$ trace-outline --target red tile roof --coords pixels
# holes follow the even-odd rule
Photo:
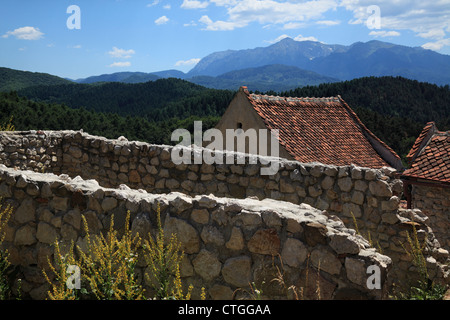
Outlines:
[[[410,165],[412,161],[413,161],[422,144],[427,141],[430,137],[426,137],[430,134],[433,134],[436,130],[435,123],[433,122],[428,122],[416,140],[413,146],[406,157]]]
[[[391,166],[373,147],[368,136],[380,144],[397,159],[401,159],[397,154],[368,130],[356,115],[340,96],[325,98],[304,98],[284,97],[250,94],[244,86],[241,90],[246,93],[250,103],[269,129],[279,129],[279,143],[297,160],[301,162],[320,162],[325,164],[342,165],[348,165],[353,164],[363,167],[379,168],[385,166]]]
[[[437,130],[434,123],[430,122],[425,126],[408,155],[408,160],[411,160],[410,168],[403,173],[404,176],[429,180],[440,182],[450,183],[450,132],[442,132]]]

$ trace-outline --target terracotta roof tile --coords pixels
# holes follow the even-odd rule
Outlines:
[[[436,130],[427,140],[425,138],[430,130],[434,123],[428,123],[423,130],[408,155],[413,160],[410,165],[410,168],[406,170],[403,174],[405,176],[430,180],[450,183],[450,132],[441,132]]]
[[[368,136],[377,141],[387,149],[395,158],[400,159],[397,154],[368,130],[353,111],[340,96],[324,98],[303,98],[285,97],[251,94],[244,89],[252,106],[262,119],[269,129],[279,129],[279,142],[296,160],[303,162],[321,162],[326,164],[343,165],[353,164],[364,167],[379,168],[385,166],[391,166],[377,152],[369,141]]]
[[[433,122],[428,122],[424,128],[423,129],[419,136],[416,140],[413,146],[406,157],[408,162],[411,163],[416,155],[425,139],[428,135],[433,133],[433,131],[435,128],[435,123]]]

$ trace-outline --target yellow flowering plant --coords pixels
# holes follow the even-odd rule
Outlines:
[[[141,239],[138,234],[133,237],[129,228],[130,214],[128,210],[125,223],[125,232],[120,241],[117,237],[117,230],[114,230],[114,216],[111,217],[110,228],[105,237],[103,234],[95,235],[91,238],[86,219],[82,215],[86,236],[87,251],[85,252],[78,246],[81,259],[81,269],[83,277],[89,284],[90,290],[97,300],[140,300],[144,298],[144,289],[138,282],[135,272],[135,268],[137,261],[137,249],[140,245]]]
[[[2,244],[5,239],[6,235],[6,227],[9,220],[12,214],[13,208],[10,204],[4,206],[0,203],[0,300],[5,300],[11,297],[11,288],[9,276],[12,267],[8,259],[9,258],[9,254],[7,250],[1,248]],[[3,200],[0,197],[0,202]]]
[[[103,234],[95,235],[90,234],[86,218],[82,216],[85,233],[86,248],[84,250],[77,245],[78,259],[74,255],[72,243],[68,254],[62,256],[58,241],[55,242],[55,266],[49,261],[50,269],[57,280],[52,282],[43,269],[44,276],[51,285],[51,289],[48,293],[49,298],[53,300],[70,300],[79,299],[83,294],[85,298],[103,300],[139,300],[144,298],[144,289],[138,282],[135,272],[135,268],[137,261],[137,249],[140,245],[141,240],[138,234],[133,237],[129,228],[130,214],[128,210],[126,218],[124,236],[119,240],[117,236],[118,231],[114,229],[114,216],[112,216],[109,230],[105,237]],[[68,278],[67,270],[70,266],[77,266],[80,271],[80,279],[87,286],[79,290],[70,288],[67,284]]]
[[[44,268],[42,271],[44,276],[46,280],[50,285],[50,289],[48,292],[48,298],[51,300],[79,300],[79,294],[78,290],[67,285],[69,281],[69,276],[70,276],[67,272],[70,266],[79,266],[79,262],[75,258],[73,250],[73,242],[72,242],[68,253],[64,256],[61,252],[60,246],[58,241],[56,240],[54,244],[54,255],[55,265],[52,264],[48,256],[48,263],[50,271],[52,271],[56,281],[52,281],[45,270]]]
[[[191,284],[184,295],[183,288],[180,273],[180,265],[184,254],[181,250],[181,242],[178,241],[176,235],[172,234],[169,240],[166,242],[164,231],[161,225],[160,208],[158,203],[157,212],[157,229],[156,242],[149,234],[149,240],[145,240],[144,244],[145,256],[149,271],[146,275],[149,282],[152,286],[156,293],[155,296],[156,299],[165,299],[190,300],[193,288]]]

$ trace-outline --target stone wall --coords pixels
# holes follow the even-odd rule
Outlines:
[[[379,170],[350,166],[338,167],[319,164],[305,164],[278,158],[279,170],[275,175],[261,175],[261,160],[252,165],[248,156],[244,156],[242,165],[237,162],[238,154],[234,154],[233,164],[195,164],[194,154],[191,158],[191,164],[175,164],[171,159],[173,147],[152,145],[144,143],[119,140],[111,140],[79,132],[65,131],[62,132],[19,132],[12,134],[4,133],[0,135],[0,162],[9,167],[59,174],[64,173],[72,177],[79,176],[85,179],[95,179],[104,187],[117,187],[121,184],[125,184],[134,189],[142,189],[154,193],[165,193],[176,191],[191,195],[214,194],[221,197],[242,198],[253,196],[291,202],[296,204],[303,203],[309,204],[321,210],[327,210],[337,214],[349,221],[355,217],[362,229],[376,229],[380,216],[384,213],[391,213],[397,210],[402,191],[402,182],[394,177],[395,170],[388,168]]]
[[[412,207],[419,209],[429,218],[429,225],[432,227],[436,237],[440,242],[441,246],[450,251],[450,239],[449,235],[450,225],[450,188],[441,188],[418,185],[412,185]]]
[[[205,287],[209,299],[231,299],[236,291],[238,297],[243,297],[245,290],[249,291],[249,283],[254,282],[267,299],[293,298],[293,291],[288,292],[271,280],[277,277],[277,266],[282,273],[286,285],[304,289],[303,298],[317,298],[316,288],[320,287],[320,299],[381,299],[387,296],[388,273],[392,263],[390,258],[376,252],[367,241],[348,228],[338,219],[328,216],[306,204],[298,205],[274,200],[240,199],[219,198],[211,195],[193,197],[178,193],[163,195],[150,194],[143,190],[134,190],[123,185],[117,189],[102,188],[95,180],[72,179],[64,175],[43,174],[17,170],[0,165],[1,197],[16,208],[8,226],[3,246],[9,251],[11,264],[21,267],[17,278],[21,278],[25,298],[44,299],[49,287],[42,275],[41,270],[48,267],[47,261],[54,254],[52,245],[56,239],[65,247],[73,241],[82,248],[84,242],[81,215],[85,216],[92,234],[108,230],[110,218],[114,213],[114,226],[119,229],[123,228],[127,210],[131,211],[131,231],[144,235],[156,233],[156,209],[159,202],[165,234],[176,233],[186,254],[181,266],[181,274],[184,283],[195,285],[194,298],[199,298],[199,288]],[[379,266],[381,288],[369,290],[366,284],[368,277],[367,270],[369,266]],[[146,285],[146,264],[140,261],[137,271]]]
[[[153,145],[140,142],[130,142],[125,139],[112,140],[72,131],[47,132],[20,132],[0,134],[0,161],[9,167],[58,174],[65,174],[72,178],[95,179],[102,187],[117,188],[123,184],[133,189],[155,194],[178,192],[192,196],[211,194],[220,197],[243,199],[250,197],[279,200],[297,204],[307,204],[322,211],[329,216],[336,216],[347,226],[355,229],[380,251],[393,260],[392,277],[403,285],[416,278],[410,257],[406,254],[407,236],[413,234],[412,224],[418,229],[421,238],[428,241],[426,248],[432,276],[448,282],[448,270],[445,266],[448,252],[440,248],[427,219],[419,210],[398,210],[399,202],[402,195],[403,185],[392,168],[372,169],[352,166],[336,167],[318,163],[306,164],[288,160],[257,157],[256,163],[252,163],[253,158],[230,152],[234,160],[232,164],[196,164],[196,156],[205,149],[198,149],[189,158],[192,164],[176,164],[171,160],[173,147]],[[261,175],[261,169],[267,166],[267,160],[278,161],[279,171],[272,175]],[[3,194],[5,186],[0,184],[0,190]],[[448,240],[448,233],[443,236]]]

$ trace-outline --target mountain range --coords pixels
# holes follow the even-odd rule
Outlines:
[[[450,56],[440,54],[436,52],[419,47],[409,47],[380,41],[358,42],[348,46],[325,44],[313,41],[297,41],[287,38],[267,47],[245,50],[216,52],[204,58],[189,72],[187,76],[203,75],[216,76],[232,70],[259,67],[269,64],[282,64],[292,66],[317,73],[321,75],[342,80],[349,80],[362,77],[373,76],[400,76],[411,79],[441,85],[450,84]]]
[[[263,91],[269,89],[276,91],[299,87],[307,84],[314,85],[319,83],[340,81],[370,76],[399,76],[415,80],[441,85],[450,84],[450,56],[441,54],[421,47],[411,47],[380,41],[358,42],[348,46],[340,45],[330,45],[315,41],[296,41],[290,38],[286,38],[276,43],[265,47],[242,50],[229,50],[213,53],[205,57],[188,73],[172,70],[149,74],[147,76],[174,77],[183,79],[212,88],[223,89],[236,89],[241,84],[247,84],[251,89]],[[137,78],[127,78],[126,83]]]
[[[235,90],[242,85],[248,86],[250,90],[279,92],[309,85],[316,85],[322,83],[330,83],[364,77],[399,76],[410,79],[440,85],[450,84],[450,56],[419,47],[409,47],[380,41],[358,42],[348,46],[340,45],[330,45],[315,41],[296,41],[290,38],[286,38],[269,46],[242,50],[229,50],[213,53],[203,58],[193,69],[186,73],[176,70],[167,70],[149,73],[141,72],[121,72],[96,76],[75,80],[58,78],[50,75],[33,74],[40,79],[35,83],[62,84],[70,82],[86,84],[104,82],[141,83],[164,78],[178,78],[210,88]],[[0,68],[0,91],[29,86],[31,84],[23,80],[25,74],[21,73],[18,77],[12,77],[11,69]]]

